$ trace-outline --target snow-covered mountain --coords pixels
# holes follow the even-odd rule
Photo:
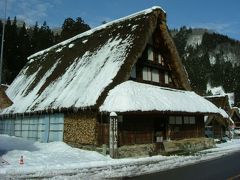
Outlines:
[[[236,91],[240,88],[240,41],[235,40],[223,35],[210,31],[206,29],[194,29],[183,27],[178,30],[171,31],[173,38],[178,49],[180,55],[189,75],[189,78],[191,82],[193,89],[203,95],[205,95],[207,84],[210,83],[214,86],[221,86],[228,92],[235,92],[235,97],[236,103],[240,103],[240,92]]]
[[[211,32],[206,29],[202,29],[198,28],[199,29],[194,29],[191,34],[190,33],[187,39],[186,47],[193,46],[191,47],[196,47],[197,45],[201,45],[202,41],[202,40],[204,33],[209,32]]]
[[[215,64],[217,59],[224,62],[230,62],[233,66],[237,65],[238,67],[240,64],[240,42],[232,39],[220,34],[214,33],[213,31],[206,29],[200,28],[192,29],[183,27],[179,30],[172,30],[171,33],[178,46],[179,44],[178,40],[180,39],[182,41],[180,44],[184,49],[184,53],[188,54],[189,48],[191,48],[198,49],[199,53],[197,54],[201,56],[203,53],[202,54],[203,47],[208,47],[208,51],[209,59],[210,64]]]

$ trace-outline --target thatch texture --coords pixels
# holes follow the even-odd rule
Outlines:
[[[230,104],[228,95],[217,95],[215,96],[206,96],[205,98],[214,104],[218,107],[226,111],[227,114],[228,112],[229,116],[231,111],[231,106]]]
[[[228,95],[217,95],[213,96],[206,96],[205,98],[214,104],[220,109],[221,113],[219,115],[215,115],[209,116],[206,122],[206,126],[207,125],[215,120],[217,124],[220,124],[226,127],[230,126],[228,125],[232,125],[235,123],[232,120],[230,115],[231,111],[231,106],[230,104]]]
[[[0,109],[3,109],[8,107],[12,105],[12,102],[8,97],[5,92],[6,88],[5,86],[0,86]]]
[[[164,55],[168,57],[167,59],[170,60],[170,64],[172,68],[173,69],[175,70],[171,73],[173,73],[174,79],[177,79],[178,85],[179,86],[186,90],[191,90],[190,83],[185,69],[183,65],[180,57],[177,50],[173,40],[170,35],[168,28],[165,22],[163,20],[159,25],[160,30],[160,34],[159,38],[161,38],[160,42],[163,49],[165,49],[166,54]],[[164,43],[161,43],[162,42]]]
[[[190,88],[188,80],[175,46],[169,34],[166,23],[166,14],[160,7],[155,7],[106,24],[85,32],[45,50],[39,52],[29,57],[29,61],[11,85],[6,92],[13,102],[12,106],[3,110],[1,114],[28,113],[47,111],[59,111],[71,109],[98,109],[102,104],[107,96],[108,92],[117,85],[129,79],[131,70],[134,65],[141,56],[147,44],[155,31],[160,29],[159,39],[164,40],[160,42],[170,58],[170,64],[174,72],[175,79],[179,79],[178,86],[182,89],[189,90]]]
[[[240,109],[237,107],[233,107],[231,110],[230,116],[234,122],[237,127],[240,127]]]

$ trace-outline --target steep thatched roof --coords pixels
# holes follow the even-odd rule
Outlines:
[[[233,107],[231,110],[230,116],[233,120],[233,121],[237,123],[238,126],[240,122],[240,109],[237,107]]]
[[[12,102],[8,97],[5,92],[6,88],[6,87],[1,85],[0,88],[0,109],[3,109],[8,107],[12,105]]]
[[[218,107],[225,110],[229,115],[231,111],[231,106],[229,100],[229,96],[227,95],[216,95],[214,96],[206,96],[205,98],[210,101]]]
[[[164,47],[170,56],[171,66],[176,70],[175,77],[179,77],[182,88],[188,90],[190,88],[186,73],[183,67],[175,46],[169,34],[166,24],[166,14],[161,8],[157,7],[151,8],[106,24],[85,32],[45,50],[39,52],[29,57],[29,61],[11,85],[7,91],[7,95],[12,99],[14,104],[10,107],[5,109],[1,114],[10,113],[18,113],[42,111],[47,110],[78,109],[92,108],[97,109],[104,101],[110,89],[123,82],[129,79],[131,69],[143,52],[149,39],[157,28],[161,28],[161,34],[159,38],[164,40]]]
[[[208,121],[205,123],[207,124],[214,120],[220,124],[221,124],[227,127],[227,126],[235,124],[231,118],[231,114],[230,116],[231,110],[231,105],[229,100],[229,96],[227,95],[214,95],[212,96],[206,96],[205,98],[217,106],[220,110],[220,114],[216,116],[209,116]]]

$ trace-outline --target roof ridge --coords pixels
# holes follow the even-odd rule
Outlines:
[[[113,25],[114,24],[124,21],[128,19],[131,19],[143,14],[145,15],[148,14],[152,13],[155,10],[160,10],[166,13],[160,6],[153,6],[153,7],[140,11],[137,12],[123,17],[117,19],[102,25],[98,26],[94,28],[84,32],[76,35],[71,38],[70,38],[59,43],[48,48],[37,52],[29,56],[27,59],[30,60],[30,59],[39,55],[41,55],[51,50],[52,49],[62,45],[63,46],[70,43],[71,42],[77,39],[84,38],[82,37],[88,36],[92,34],[97,31],[101,30]]]

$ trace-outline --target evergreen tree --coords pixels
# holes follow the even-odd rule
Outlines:
[[[18,50],[17,57],[18,65],[17,70],[20,71],[26,63],[27,62],[27,58],[30,54],[31,52],[30,44],[30,40],[26,27],[25,22],[19,31],[18,40]]]
[[[85,23],[80,17],[78,17],[75,22],[72,18],[68,18],[66,19],[65,20],[62,26],[61,39],[62,41],[70,38],[76,35],[86,31],[90,29],[90,26]]]
[[[53,45],[54,39],[53,33],[50,29],[45,20],[44,22],[40,29],[39,28],[38,39],[39,49],[45,49]]]
[[[30,43],[31,49],[31,53],[34,53],[40,50],[40,46],[39,48],[40,45],[38,41],[39,41],[39,31],[38,22],[36,22],[31,34]]]
[[[16,21],[17,23],[16,17],[15,17],[12,24],[10,18],[8,18],[6,25],[5,37],[5,41],[4,48],[5,59],[4,59],[7,71],[5,72],[7,73],[5,77],[7,78],[5,80],[7,83],[12,82],[12,81],[15,77],[17,73],[17,63],[18,65],[17,58],[17,48],[18,50],[17,41],[17,28]]]
[[[74,25],[74,31],[73,29],[74,35],[76,35],[86,31],[90,29],[90,26],[85,23],[84,20],[83,21],[81,17],[77,17]]]
[[[61,39],[62,41],[72,37],[74,36],[74,26],[75,22],[72,18],[68,18],[66,19],[65,19],[63,24],[62,26]]]

